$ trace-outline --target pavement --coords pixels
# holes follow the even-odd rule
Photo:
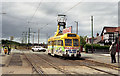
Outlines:
[[[5,54],[7,55],[5,55],[3,50],[0,54],[0,66],[2,67],[7,65],[12,55],[10,55],[13,53],[21,53],[21,51],[14,49],[12,49],[11,52],[11,54],[9,55]]]
[[[88,53],[82,52],[81,55],[81,57],[86,58],[88,60],[94,61],[106,64],[117,67],[120,65],[117,63],[111,63],[111,58],[110,54],[96,53]],[[116,53],[116,61],[118,61],[118,55]]]

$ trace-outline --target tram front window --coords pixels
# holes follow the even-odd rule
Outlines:
[[[72,39],[65,39],[65,46],[72,46]]]
[[[73,39],[73,46],[79,46],[79,40],[77,39]]]

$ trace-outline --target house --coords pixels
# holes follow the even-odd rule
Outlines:
[[[104,27],[100,36],[98,34],[97,36],[93,38],[93,44],[98,44],[107,45],[111,45],[113,41],[114,42],[115,42],[118,36],[118,30],[119,32],[119,42],[120,40],[120,27]],[[92,42],[92,38],[88,38],[87,41],[87,43],[91,44]]]
[[[97,35],[97,36],[93,38],[93,45],[94,44],[99,44],[97,43],[101,42],[102,38],[102,36],[99,36],[98,32]],[[92,38],[87,38],[86,42],[89,44],[91,44],[92,42]]]
[[[104,27],[101,34],[102,38],[102,42],[103,41],[105,45],[111,45],[113,41],[114,42],[115,42],[118,36],[118,30],[119,32],[119,42],[120,40],[120,27]]]
[[[93,44],[98,44],[100,41],[101,43],[102,37],[100,36],[96,36],[98,37],[93,38]],[[92,38],[88,38],[87,41],[88,44],[91,44],[92,42]]]

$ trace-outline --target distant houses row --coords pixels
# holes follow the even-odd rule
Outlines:
[[[120,41],[120,27],[104,27],[102,31],[100,37],[98,33],[97,36],[93,38],[93,43],[95,44],[107,45],[111,45],[113,41],[114,42],[118,39],[118,35],[119,37],[119,43]],[[92,42],[92,38],[87,38],[86,42],[89,44],[91,44]],[[118,34],[119,32],[119,35]]]

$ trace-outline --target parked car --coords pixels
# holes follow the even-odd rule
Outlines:
[[[46,50],[47,49],[40,46],[34,46],[32,49],[33,53],[35,51],[40,51],[38,52],[42,51],[45,52]]]

